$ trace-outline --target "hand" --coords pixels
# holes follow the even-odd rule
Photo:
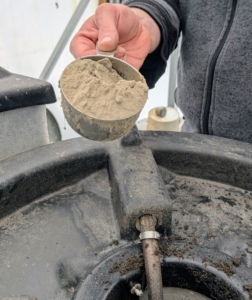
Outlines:
[[[102,4],[97,9],[94,15],[89,18],[82,26],[78,32],[74,37],[70,45],[70,50],[75,58],[96,54],[96,46],[97,40],[99,49],[103,51],[111,51],[115,50],[115,57],[122,59],[126,61],[133,66],[138,69],[141,67],[147,55],[157,47],[160,41],[160,32],[158,27],[154,20],[146,13],[139,9],[132,8],[132,9],[120,4]]]

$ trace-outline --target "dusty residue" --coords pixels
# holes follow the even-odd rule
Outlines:
[[[221,260],[216,261],[218,262],[210,262],[210,265],[223,272],[226,273],[227,276],[230,277],[235,274],[235,269],[234,271],[233,265],[232,263],[228,263]]]
[[[252,285],[244,285],[243,288],[248,294],[249,295],[249,299],[252,300]]]
[[[141,110],[147,98],[148,88],[145,82],[124,79],[112,68],[112,64],[108,58],[105,58],[96,62],[89,59],[76,60],[67,67],[64,72],[61,79],[61,87],[69,102],[76,108],[85,114],[89,116],[104,120],[117,120],[126,118],[135,114]]]
[[[112,267],[109,271],[109,273],[120,272],[120,275],[125,275],[127,272],[143,267],[144,263],[144,259],[142,254],[138,255],[134,255],[129,257],[126,261],[122,260],[120,260],[114,263]]]

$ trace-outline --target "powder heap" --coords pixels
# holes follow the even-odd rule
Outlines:
[[[126,118],[135,114],[141,110],[147,98],[148,92],[148,88],[144,80],[143,81],[127,80],[123,78],[113,69],[111,61],[107,58],[98,61],[94,61],[89,59],[76,60],[67,67],[62,75],[60,83],[62,90],[70,103],[76,108],[85,114],[92,117],[104,120],[118,120]]]

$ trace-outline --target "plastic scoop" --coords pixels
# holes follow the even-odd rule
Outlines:
[[[148,97],[142,99],[142,106],[140,110],[135,112],[130,116],[126,118],[122,119],[117,119],[117,118],[109,120],[107,119],[99,119],[82,112],[71,104],[71,99],[68,99],[64,92],[64,87],[62,84],[62,77],[66,69],[65,69],[61,77],[60,81],[60,85],[62,97],[62,105],[65,117],[72,129],[84,137],[93,140],[101,141],[112,140],[116,139],[122,136],[131,129],[134,125]],[[145,82],[145,80],[138,70],[137,70],[125,61],[118,59],[114,57],[114,52],[106,52],[100,51],[97,47],[97,55],[87,56],[79,58],[78,60],[89,59],[94,61],[98,61],[105,58],[109,58],[111,62],[113,67],[121,77],[127,80],[132,80]]]

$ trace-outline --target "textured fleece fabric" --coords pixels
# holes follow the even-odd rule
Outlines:
[[[150,87],[152,87],[165,70],[166,60],[176,46],[179,33],[182,33],[182,44],[178,66],[178,85],[175,95],[176,102],[184,114],[185,122],[182,131],[215,135],[252,143],[252,7],[252,0],[158,0],[154,1],[148,0],[128,0],[123,3],[128,6],[142,8],[152,16],[160,28],[162,36],[161,44],[153,53],[149,55],[140,71],[145,76]],[[174,12],[180,21],[179,25],[175,22]]]

